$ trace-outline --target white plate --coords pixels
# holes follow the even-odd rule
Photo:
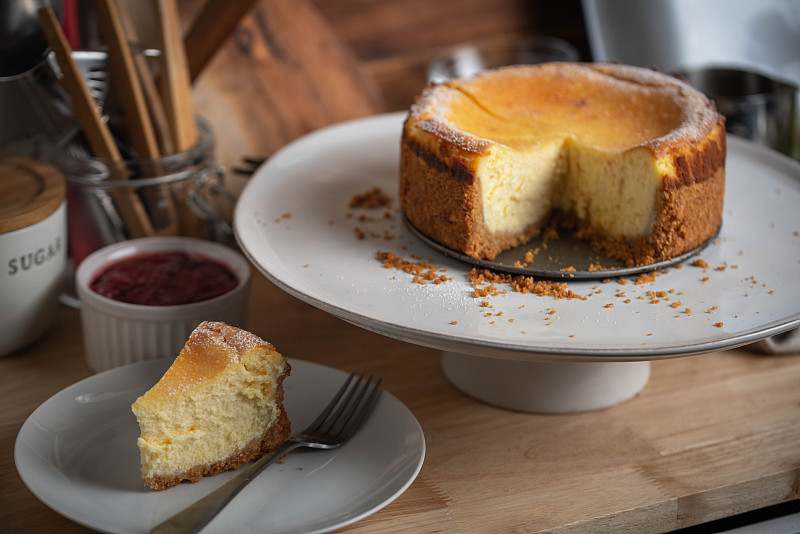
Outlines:
[[[234,476],[234,471],[157,492],[144,487],[139,470],[138,425],[129,406],[161,377],[170,361],[158,360],[122,367],[94,375],[59,392],[35,410],[19,431],[15,447],[15,461],[21,478],[34,495],[57,512],[77,522],[101,531],[119,533],[144,533]],[[422,466],[425,450],[424,436],[416,419],[398,399],[384,391],[368,421],[346,446],[332,451],[299,450],[290,454],[283,463],[270,466],[209,524],[204,533],[222,532],[297,533],[328,532],[360,520],[392,502],[412,483]],[[285,405],[294,429],[299,431],[312,421],[348,376],[344,372],[309,362],[290,359],[293,371],[285,383]]]
[[[725,207],[721,234],[700,256],[711,266],[709,270],[685,265],[645,285],[572,281],[568,284],[577,294],[590,295],[587,301],[563,300],[512,293],[497,297],[475,299],[466,276],[470,267],[433,250],[401,226],[396,196],[401,128],[405,113],[393,113],[347,122],[314,132],[285,147],[255,173],[240,197],[234,216],[236,235],[242,250],[266,276],[290,294],[354,324],[391,337],[452,352],[527,360],[632,360],[651,359],[723,349],[786,331],[800,324],[800,165],[794,160],[729,135]],[[410,275],[385,267],[375,258],[378,249],[410,259],[414,254],[447,268],[452,281],[436,286],[412,284]],[[377,186],[393,197],[393,220],[379,219],[383,211],[348,209],[350,198]],[[669,299],[651,304],[647,291],[666,291]],[[358,225],[368,236],[358,240],[353,232]],[[381,220],[357,221],[362,214]],[[625,298],[614,296],[617,289],[625,292]],[[385,240],[384,231],[397,237]],[[481,307],[486,300],[493,308]]]

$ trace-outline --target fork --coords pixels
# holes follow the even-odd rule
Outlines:
[[[382,379],[372,382],[373,376],[364,379],[364,375],[350,374],[337,393],[316,419],[303,431],[290,437],[279,447],[258,460],[244,471],[206,496],[155,527],[151,532],[155,534],[196,533],[209,523],[247,484],[253,480],[267,467],[293,450],[302,447],[321,449],[332,449],[342,446],[355,434],[371,411],[379,398]]]

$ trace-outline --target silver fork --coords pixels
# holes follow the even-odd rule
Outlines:
[[[362,375],[351,374],[334,397],[313,423],[302,432],[292,436],[280,447],[261,458],[240,474],[209,494],[157,526],[150,532],[154,534],[197,533],[205,526],[250,482],[275,461],[281,458],[292,450],[303,447],[323,449],[333,449],[345,444],[356,432],[369,414],[379,398],[382,379],[372,383],[373,376],[366,378]]]

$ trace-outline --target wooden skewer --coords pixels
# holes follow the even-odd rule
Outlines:
[[[69,95],[77,117],[82,127],[92,153],[96,157],[109,160],[116,166],[111,171],[110,179],[119,180],[127,179],[118,164],[122,165],[122,158],[110,132],[105,124],[72,56],[72,52],[52,8],[43,8],[38,11],[41,26],[49,44],[55,55],[62,74],[62,84]],[[130,237],[141,237],[154,235],[148,216],[135,191],[125,188],[110,190]]]
[[[154,160],[160,156],[159,148],[132,53],[130,49],[121,18],[114,0],[96,0],[97,14],[107,46],[109,63],[126,123],[131,144],[138,158]],[[179,222],[175,204],[167,187],[151,187],[143,191],[152,209],[157,209],[151,220],[160,223],[154,231],[157,235],[178,235],[180,231]]]
[[[163,69],[159,81],[163,104],[166,111],[168,120],[171,125],[172,135],[177,151],[182,152],[194,146],[197,140],[197,132],[192,101],[191,84],[185,50],[181,32],[178,8],[175,0],[156,0],[160,24],[160,30],[163,60],[162,65]]]
[[[97,15],[106,44],[110,69],[125,119],[131,144],[139,158],[155,158],[160,155],[152,123],[148,114],[144,97],[135,67],[133,57],[128,44],[116,5],[111,0],[96,0]]]

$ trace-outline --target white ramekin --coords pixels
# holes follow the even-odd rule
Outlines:
[[[176,357],[196,326],[205,320],[225,322],[246,329],[248,291],[252,268],[242,255],[230,248],[214,242],[188,237],[147,237],[109,245],[92,253],[81,262],[76,272],[76,289],[81,302],[81,319],[86,359],[92,370],[98,372],[123,365],[163,357]],[[223,295],[205,301],[182,305],[166,306],[155,306],[124,303],[100,295],[89,288],[94,275],[104,266],[142,252],[181,251],[198,254],[220,261],[231,268],[239,280],[238,286]]]

